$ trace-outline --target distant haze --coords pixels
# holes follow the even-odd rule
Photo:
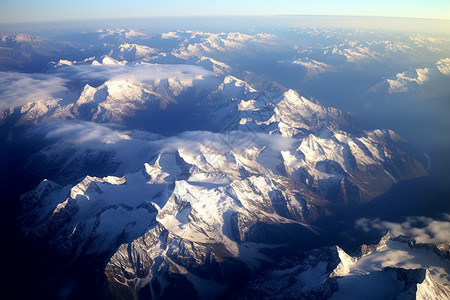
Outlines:
[[[1,33],[14,34],[28,32],[42,36],[55,34],[59,35],[64,31],[69,32],[83,30],[91,31],[100,28],[134,28],[140,31],[158,33],[179,29],[204,30],[211,32],[223,32],[248,30],[263,31],[272,31],[276,28],[285,27],[351,29],[376,30],[398,32],[405,32],[413,34],[430,34],[450,37],[450,20],[440,19],[429,19],[382,17],[375,17],[308,15],[280,15],[278,16],[230,16],[210,17],[206,16],[198,17],[167,17],[127,18],[80,21],[50,21],[40,22],[32,21],[20,23],[1,23],[8,18],[0,18],[0,29]]]
[[[111,0],[89,1],[85,0],[73,1],[64,1],[46,0],[42,1],[24,0],[17,1],[9,0],[2,0],[0,4],[0,23],[14,23],[52,21],[98,19],[156,17],[179,16],[250,16],[273,15],[327,15],[350,16],[371,16],[440,19],[450,19],[450,2],[446,0],[399,0],[395,1],[381,0],[375,2],[351,0],[340,1],[324,0],[320,1],[290,0],[271,1],[267,0],[254,0],[240,1],[236,0],[222,1],[211,1],[201,0],[183,1],[179,0],[161,1],[132,0],[127,2]]]

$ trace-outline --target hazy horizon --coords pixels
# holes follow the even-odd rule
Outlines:
[[[139,18],[117,18],[82,20],[24,22],[20,23],[0,24],[0,30],[5,34],[30,33],[44,36],[55,31],[59,33],[65,31],[92,30],[102,28],[124,28],[142,30],[147,32],[152,31],[156,32],[185,29],[196,30],[207,30],[211,32],[251,30],[258,30],[262,31],[284,27],[315,28],[354,29],[371,30],[393,32],[404,32],[414,34],[431,34],[450,37],[450,20],[395,17],[363,16],[301,15],[242,16],[221,16],[215,17],[201,16],[197,17],[191,16],[180,17],[170,16]]]
[[[257,16],[266,15],[337,15],[397,17],[418,18],[449,19],[450,2],[442,0],[425,1],[421,0],[406,1],[402,0],[393,2],[385,0],[378,1],[375,3],[350,0],[336,2],[331,0],[326,0],[318,2],[282,0],[275,3],[267,0],[259,1],[252,0],[248,1],[231,0],[226,2],[213,2],[202,0],[195,0],[188,3],[178,0],[162,2],[152,2],[140,0],[134,0],[123,3],[102,0],[94,2],[83,0],[72,3],[50,0],[35,2],[30,0],[16,1],[5,0],[0,5],[0,18],[3,23],[15,23],[29,21],[80,20],[114,18],[122,17],[127,18],[136,18],[162,16],[166,17],[171,16],[225,16],[238,15],[243,16],[253,15]]]

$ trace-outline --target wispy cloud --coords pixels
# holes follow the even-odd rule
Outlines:
[[[402,235],[414,238],[417,242],[426,243],[450,243],[450,214],[442,214],[440,218],[432,218],[420,216],[409,217],[408,216],[404,222],[399,223],[384,221],[378,218],[373,219],[363,218],[356,220],[356,228],[367,232],[372,230],[389,231],[396,236]]]
[[[266,168],[273,168],[276,154],[283,150],[292,150],[296,148],[298,141],[278,135],[258,134],[247,132],[240,132],[233,136],[228,133],[215,133],[207,131],[194,131],[186,132],[170,137],[164,137],[144,131],[129,131],[117,125],[80,121],[64,121],[39,124],[35,125],[29,132],[34,136],[40,136],[51,141],[53,145],[47,153],[51,154],[56,149],[61,153],[66,148],[76,147],[81,153],[87,149],[91,151],[107,151],[113,153],[116,161],[121,165],[119,172],[125,173],[130,172],[142,167],[144,163],[149,162],[158,154],[162,152],[173,152],[179,150],[186,154],[195,156],[204,154],[209,155],[210,163],[214,164],[214,157],[226,157],[231,153],[245,156],[247,150],[255,147],[260,149],[266,148],[271,158],[267,158],[268,164],[262,162]]]
[[[40,100],[46,100],[51,99],[59,93],[66,91],[66,79],[57,76],[45,74],[33,74],[13,72],[0,72],[0,110],[8,109],[9,108],[23,105],[29,102]]]
[[[149,161],[156,154],[155,147],[151,142],[162,137],[145,132],[133,131],[133,132],[125,130],[118,125],[110,124],[100,124],[92,122],[80,121],[63,121],[61,122],[54,122],[37,124],[33,128],[29,129],[29,134],[35,136],[39,136],[53,143],[42,152],[50,157],[59,153],[62,153],[68,149],[77,149],[77,153],[82,153],[86,151],[93,152],[107,152],[112,154],[115,161],[121,165],[117,171],[121,174],[133,172],[137,169],[142,167],[144,163]]]
[[[98,66],[86,65],[77,65],[62,67],[57,69],[52,73],[44,73],[34,74],[14,72],[0,72],[0,110],[5,110],[11,107],[21,106],[27,103],[42,100],[47,100],[55,98],[64,97],[64,94],[69,91],[71,82],[81,83],[82,85],[91,84],[95,81],[104,82],[108,80],[129,80],[139,82],[147,82],[166,79],[173,78],[179,81],[188,80],[192,81],[206,76],[213,75],[213,73],[201,67],[193,65],[169,65],[147,64],[146,63],[134,65],[102,65]]]
[[[104,81],[111,80],[124,80],[126,79],[141,82],[172,78],[185,79],[193,79],[200,76],[204,76],[213,75],[213,72],[207,70],[199,66],[194,65],[162,64],[155,64],[141,63],[143,64],[117,65],[78,65],[66,66],[55,70],[55,74],[64,78],[75,79],[83,82],[87,82],[91,80],[100,80]]]
[[[115,143],[123,139],[127,139],[127,132],[114,129],[111,125],[103,125],[91,122],[65,121],[67,122],[54,122],[41,124],[34,127],[31,131],[34,134],[38,134],[43,136],[47,139],[51,139],[62,140],[66,143],[78,144],[93,144],[98,145]]]

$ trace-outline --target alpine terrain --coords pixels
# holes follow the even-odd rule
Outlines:
[[[394,60],[402,52],[440,53],[416,45],[414,40],[385,42],[382,50],[379,41],[361,42],[366,48],[348,40],[333,47],[295,49],[286,37],[273,33],[236,32],[218,33],[183,30],[153,34],[126,29],[101,29],[67,36],[58,41],[25,34],[0,36],[0,62],[2,77],[0,85],[0,127],[6,154],[20,162],[5,184],[17,187],[11,194],[20,205],[18,225],[26,245],[47,255],[34,261],[36,278],[23,285],[30,287],[23,297],[75,299],[80,297],[114,299],[355,299],[448,299],[450,295],[450,268],[448,243],[418,243],[414,238],[388,232],[379,243],[368,245],[357,242],[347,248],[324,239],[325,233],[335,230],[332,217],[367,206],[400,182],[419,180],[428,175],[427,156],[399,134],[382,126],[368,126],[363,118],[319,102],[299,86],[295,88],[250,64],[252,57],[278,55],[276,65],[304,72],[303,85],[341,71],[358,70],[379,60]],[[400,88],[392,79],[377,77],[368,96],[386,88],[392,94]],[[312,34],[305,31],[291,30],[289,35]],[[421,86],[424,74],[418,71],[416,83]],[[330,32],[330,39],[337,39],[340,33]],[[448,76],[435,69],[437,78]],[[397,75],[397,79],[406,84],[406,77]]]

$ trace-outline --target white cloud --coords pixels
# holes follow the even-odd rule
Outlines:
[[[193,65],[169,65],[149,64],[143,63],[135,65],[100,65],[96,66],[88,65],[76,65],[66,66],[56,69],[55,73],[47,74],[33,74],[13,72],[0,72],[0,110],[5,110],[14,107],[20,106],[30,102],[64,97],[64,94],[69,91],[68,87],[71,81],[85,85],[94,81],[121,80],[130,80],[140,82],[147,82],[164,79],[174,78],[180,81],[199,79],[214,73],[201,67]]]
[[[254,147],[260,148],[267,147],[276,152],[294,149],[296,144],[298,141],[292,138],[284,137],[280,135],[271,135],[262,133],[242,132],[233,132],[215,133],[207,131],[190,131],[179,134],[179,135],[151,142],[158,151],[173,151],[177,149],[188,149],[191,151],[200,151],[201,146],[205,146],[223,155],[231,151],[238,154],[244,153],[246,149]]]
[[[52,141],[52,145],[46,148],[43,152],[50,156],[66,152],[66,150],[76,148],[78,153],[82,153],[87,150],[95,152],[105,151],[114,155],[114,160],[121,165],[117,171],[120,174],[133,172],[137,169],[142,167],[144,163],[150,161],[154,155],[158,153],[158,143],[153,141],[161,139],[161,136],[140,131],[132,131],[124,130],[121,126],[114,124],[100,124],[92,122],[80,121],[65,121],[61,122],[40,123],[34,126],[28,133],[34,136],[41,136],[46,139]]]
[[[88,144],[92,143],[98,145],[115,143],[124,139],[130,139],[128,132],[115,129],[110,125],[104,125],[91,122],[68,121],[64,122],[55,122],[39,124],[32,129],[32,133],[42,135],[48,139],[53,139],[62,140],[66,143],[77,144]]]
[[[31,129],[30,134],[41,136],[52,141],[53,145],[49,153],[53,153],[57,150],[60,154],[67,148],[76,147],[81,153],[87,149],[94,151],[107,151],[114,154],[115,160],[120,164],[119,173],[131,172],[142,167],[144,163],[149,162],[160,152],[173,152],[179,150],[186,154],[195,156],[205,152],[210,152],[212,156],[218,158],[227,156],[231,152],[244,156],[252,152],[253,147],[261,149],[266,147],[269,154],[260,162],[267,168],[277,165],[275,155],[281,151],[292,150],[296,148],[298,141],[278,135],[256,134],[250,132],[220,133],[215,133],[207,131],[189,131],[170,137],[164,137],[142,131],[128,131],[116,125],[81,121],[66,121],[37,124]]]
[[[13,72],[0,72],[0,110],[8,109],[9,108],[23,105],[29,102],[40,100],[48,100],[58,96],[59,93],[66,91],[66,80],[63,78],[46,74],[33,74]]]
[[[62,77],[78,80],[84,82],[92,80],[100,80],[104,81],[112,79],[115,80],[120,80],[127,79],[137,81],[151,81],[161,79],[166,79],[175,77],[184,79],[212,75],[213,73],[199,66],[191,65],[167,64],[156,64],[140,63],[142,64],[130,65],[76,65],[63,67],[56,70],[56,74]]]
[[[423,243],[434,243],[439,244],[446,243],[446,244],[450,243],[450,214],[444,214],[438,219],[420,216],[408,217],[404,222],[398,223],[383,221],[377,218],[373,219],[361,218],[356,221],[356,228],[366,231],[376,230],[383,231],[389,231],[396,236],[405,236],[413,238],[418,242]]]
[[[278,135],[271,135],[263,133],[243,132],[239,131],[218,133],[207,131],[188,131],[172,137],[162,137],[158,135],[142,131],[133,131],[125,130],[120,125],[114,124],[102,124],[84,121],[66,121],[62,122],[53,122],[38,124],[31,129],[32,134],[36,135],[40,135],[48,139],[54,139],[73,144],[92,144],[99,147],[105,144],[116,144],[133,140],[146,140],[147,144],[157,152],[164,151],[173,151],[180,148],[186,148],[197,152],[203,146],[207,146],[223,154],[232,151],[239,153],[250,147],[268,147],[274,151],[291,150],[298,146],[298,141],[295,139]]]

